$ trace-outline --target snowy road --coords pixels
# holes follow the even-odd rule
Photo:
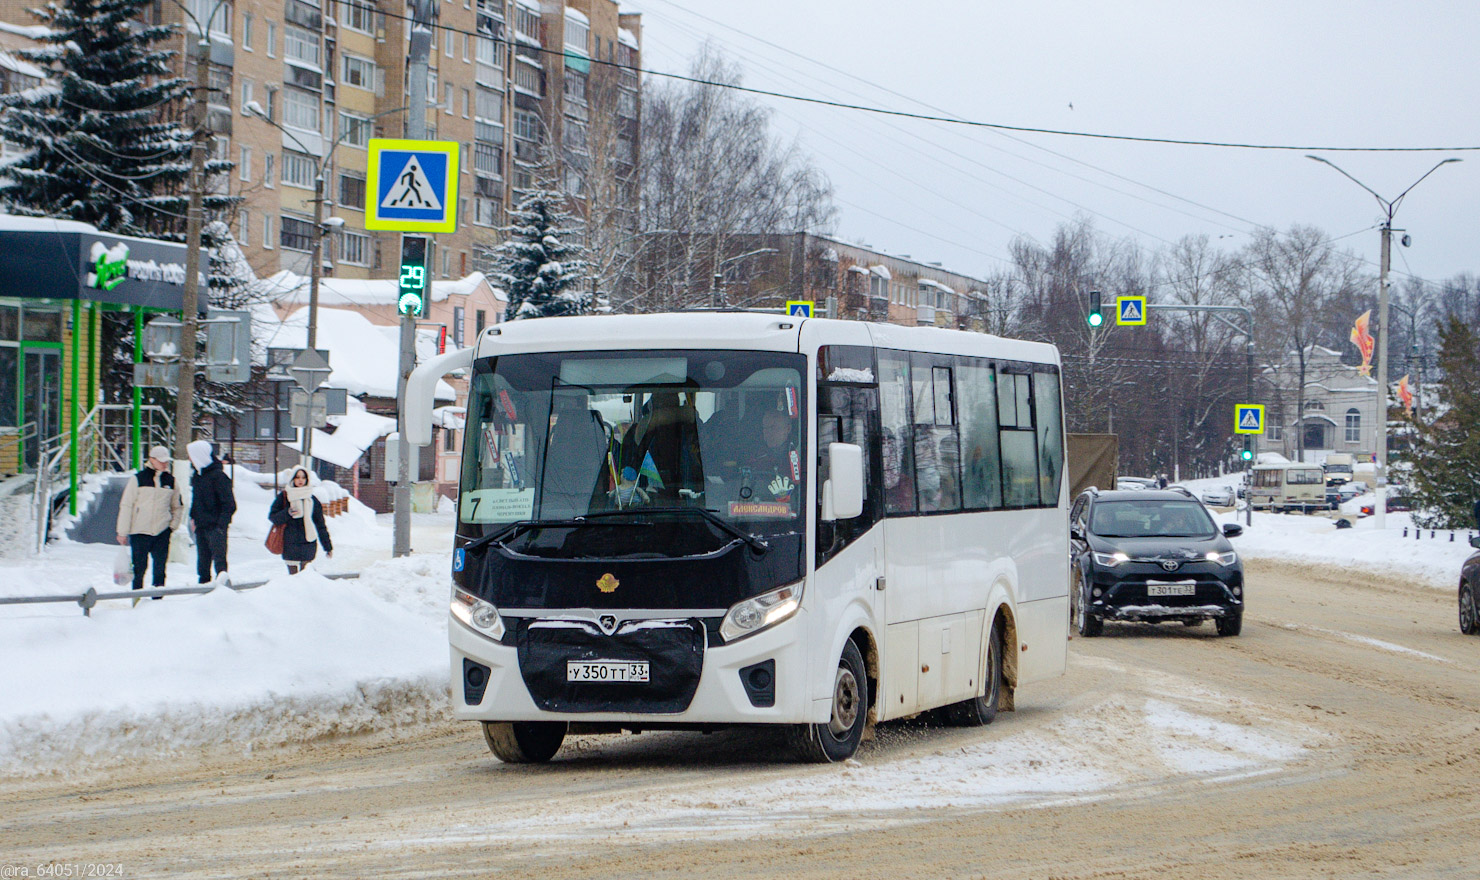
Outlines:
[[[886,724],[853,765],[818,767],[771,764],[772,742],[749,734],[657,734],[579,739],[550,767],[522,768],[497,764],[470,725],[427,724],[405,731],[269,751],[202,754],[169,763],[134,763],[85,780],[44,778],[0,783],[0,864],[121,862],[130,877],[438,877],[475,873],[493,876],[622,877],[667,873],[685,877],[1188,877],[1472,876],[1480,785],[1480,641],[1457,634],[1452,593],[1328,569],[1256,561],[1249,566],[1251,604],[1241,638],[1217,639],[1210,627],[1107,626],[1104,638],[1073,640],[1068,676],[1021,692],[1018,709],[982,731]]]

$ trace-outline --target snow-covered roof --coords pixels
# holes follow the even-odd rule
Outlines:
[[[346,309],[326,308],[321,305],[318,314],[316,347],[328,350],[332,371],[326,383],[330,387],[345,388],[350,395],[395,398],[398,379],[399,350],[395,342],[380,331],[380,327],[358,312]],[[305,348],[307,333],[307,309],[300,309],[282,321],[265,320],[255,326],[259,341],[264,347]],[[455,390],[444,381],[438,381],[436,395],[437,400],[456,400]]]
[[[319,284],[319,301],[322,306],[358,306],[394,304],[399,297],[399,287],[396,281],[388,279],[367,279],[321,278]],[[284,304],[306,304],[309,299],[309,278],[283,269],[262,282],[274,300]],[[475,272],[461,279],[432,281],[431,302],[442,302],[453,296],[468,296],[488,282],[482,272]],[[507,303],[507,296],[503,291],[488,284],[495,298]]]
[[[364,452],[380,438],[394,432],[396,424],[395,419],[367,412],[362,406],[357,409],[352,409],[343,416],[338,417],[339,425],[332,434],[314,428],[311,450],[313,457],[323,459],[343,468],[352,468]],[[283,444],[296,450],[299,446],[295,443]]]
[[[850,265],[847,271],[865,275],[869,274],[869,270],[863,266],[855,265]]]
[[[618,28],[618,42],[633,49],[640,49],[639,44],[635,33],[628,29],[624,28]]]
[[[948,286],[932,279],[924,278],[919,280],[919,285],[923,287],[931,287],[951,294],[955,294],[955,290]]]
[[[33,217],[0,213],[0,231],[41,232],[58,232],[92,234],[100,233],[95,226],[81,222],[45,217]]]
[[[881,264],[877,264],[869,267],[869,270],[873,273],[886,280],[892,280],[892,275],[887,266]]]

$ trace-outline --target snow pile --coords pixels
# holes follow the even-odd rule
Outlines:
[[[395,280],[355,279],[332,277],[326,277],[319,280],[319,301],[321,307],[354,307],[397,304],[400,294],[399,283]],[[310,278],[284,269],[264,280],[265,285],[278,303],[306,305],[310,299]],[[501,290],[492,287],[484,273],[474,272],[461,279],[432,280],[430,302],[443,302],[451,296],[469,296],[482,287],[488,287],[491,296],[498,300],[506,300]]]
[[[203,746],[300,742],[324,736],[363,732],[444,717],[447,709],[446,568],[439,560],[398,559],[362,582],[329,580],[311,571],[295,577],[282,574],[260,589],[238,592],[220,589],[203,596],[139,604],[102,603],[89,619],[74,611],[69,617],[0,618],[0,666],[10,671],[0,680],[0,773],[32,774],[133,757],[170,755]]]

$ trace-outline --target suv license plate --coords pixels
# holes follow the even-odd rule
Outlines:
[[[1184,581],[1186,582],[1163,583],[1147,583],[1147,595],[1151,597],[1180,596],[1195,596],[1196,581]]]
[[[644,683],[649,682],[649,663],[645,661],[567,661],[567,682],[625,683],[623,682]]]

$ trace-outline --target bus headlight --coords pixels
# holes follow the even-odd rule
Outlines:
[[[798,611],[801,595],[801,585],[789,585],[743,601],[731,607],[720,628],[720,635],[728,642],[753,634],[793,616]]]
[[[451,603],[451,613],[460,621],[478,633],[496,641],[501,640],[505,632],[505,628],[495,606],[461,589],[454,587]]]

